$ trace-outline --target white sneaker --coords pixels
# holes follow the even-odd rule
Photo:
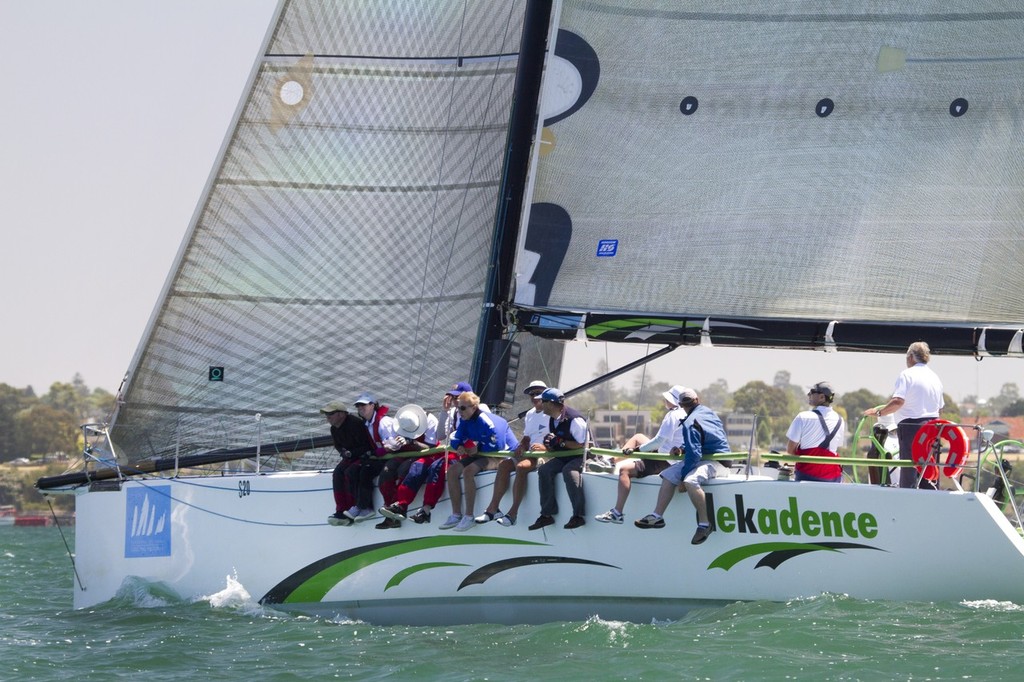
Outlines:
[[[473,517],[469,515],[463,515],[457,526],[453,530],[461,532],[469,530],[470,528],[474,528],[477,524]]]
[[[510,516],[506,514],[496,520],[498,524],[504,527],[511,527],[515,525],[516,521],[516,517]]]
[[[354,521],[357,520],[360,510],[359,506],[353,506],[343,512],[344,516],[345,516]]]
[[[598,521],[604,523],[622,524],[624,519],[624,515],[612,509],[602,514],[597,515],[593,518]]]
[[[445,530],[449,529],[454,528],[459,525],[463,518],[461,514],[454,513],[449,516],[447,520],[439,526],[439,529]]]
[[[359,522],[368,520],[372,519],[376,517],[376,512],[372,509],[360,509],[353,519],[354,521]]]
[[[504,515],[499,509],[494,513],[484,512],[480,515],[475,518],[475,523],[480,524],[488,523],[493,520],[500,520]]]

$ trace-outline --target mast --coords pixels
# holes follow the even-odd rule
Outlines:
[[[519,225],[522,211],[533,138],[536,125],[547,42],[552,10],[552,0],[528,0],[525,12],[521,51],[514,89],[514,97],[501,190],[496,209],[495,226],[485,298],[473,361],[472,384],[494,404],[503,402],[510,355],[516,353],[512,342],[504,338],[504,305],[510,300]]]

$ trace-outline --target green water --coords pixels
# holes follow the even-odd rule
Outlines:
[[[636,624],[598,620],[530,626],[386,627],[281,614],[255,604],[241,585],[226,585],[224,591],[191,604],[145,584],[126,585],[119,599],[86,611],[71,610],[72,573],[60,535],[55,528],[0,528],[0,680],[218,679],[493,680],[882,680],[1017,680],[1024,660],[1024,607],[1007,603],[872,603],[833,595],[787,603],[741,603],[691,614],[686,620],[668,623]],[[665,565],[658,580],[684,580]]]

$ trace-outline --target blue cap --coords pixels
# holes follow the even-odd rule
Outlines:
[[[452,396],[457,397],[463,393],[468,392],[474,392],[470,384],[466,382],[459,382],[454,385],[452,389],[447,392],[447,394]]]
[[[564,394],[560,389],[552,387],[544,390],[540,397],[543,402],[547,402],[564,403]]]

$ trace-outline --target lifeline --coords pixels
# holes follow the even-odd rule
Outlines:
[[[869,513],[799,510],[796,497],[789,497],[788,509],[761,509],[745,506],[742,494],[735,494],[735,505],[716,508],[713,493],[706,493],[706,500],[709,518],[717,530],[728,533],[734,532],[755,534],[817,537],[821,534],[825,537],[875,538],[878,533],[877,519]]]

